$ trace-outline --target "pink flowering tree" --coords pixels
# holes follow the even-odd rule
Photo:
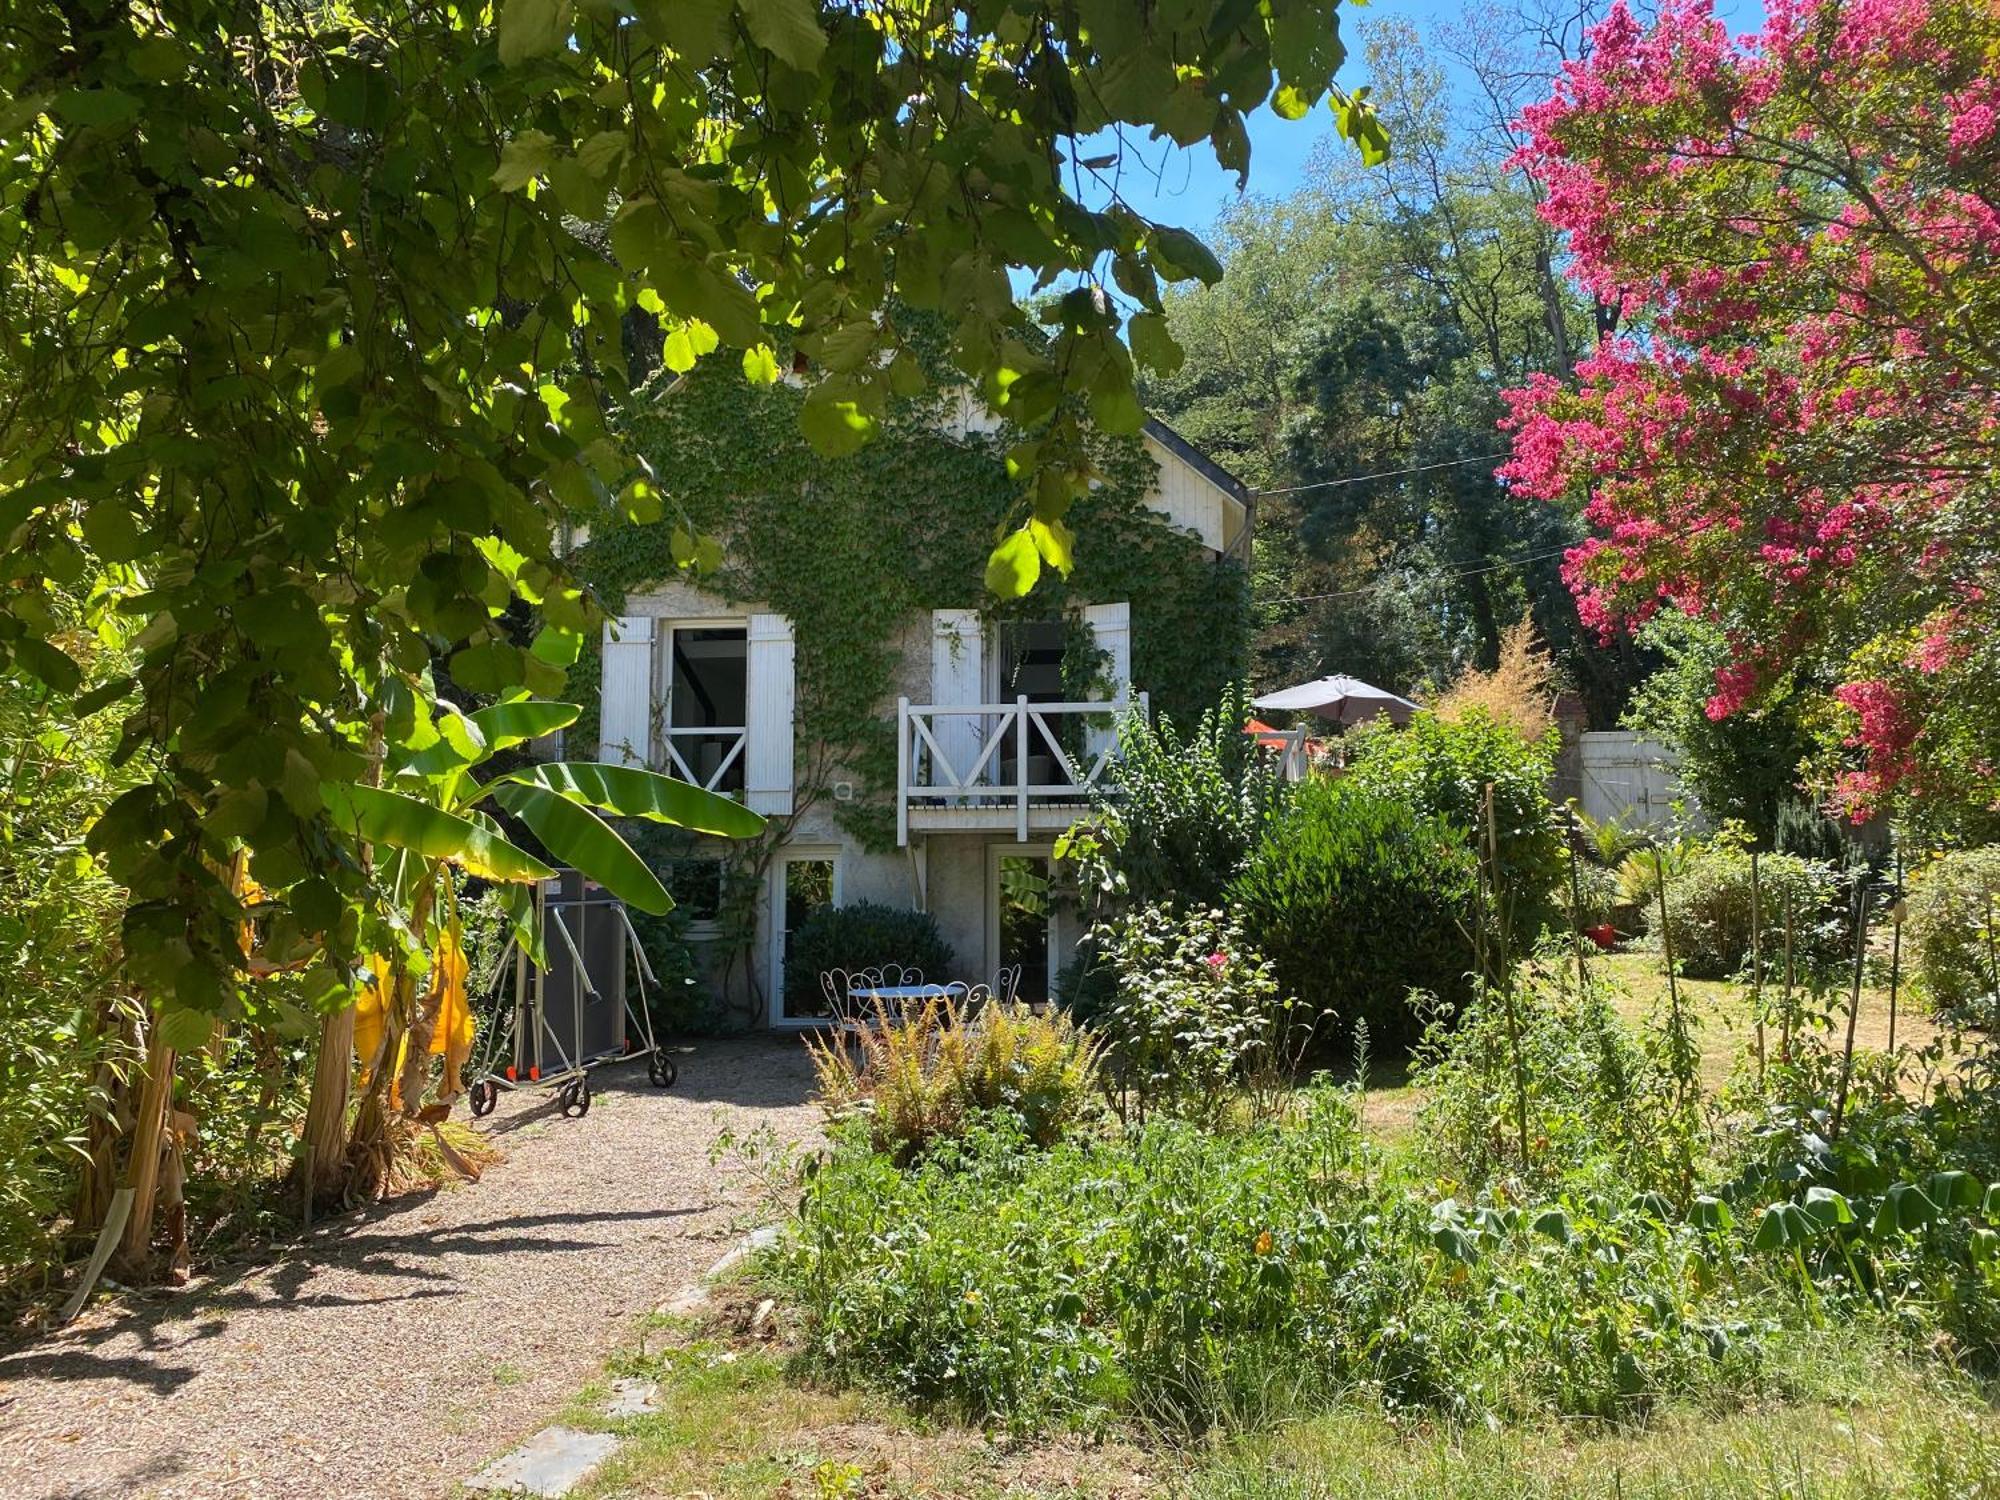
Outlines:
[[[1895,801],[1955,814],[2000,803],[2000,124],[2000,9],[1990,0],[1771,0],[1762,34],[1732,39],[1705,3],[1672,3],[1646,28],[1620,2],[1596,29],[1587,61],[1567,65],[1551,99],[1525,111],[1517,160],[1545,189],[1544,213],[1566,236],[1576,279],[1621,311],[1626,334],[1603,341],[1569,385],[1544,375],[1509,394],[1513,457],[1502,473],[1523,495],[1583,503],[1593,535],[1568,555],[1567,575],[1587,621],[1608,635],[1668,607],[1717,622],[1733,646],[1707,710],[1718,719],[1751,705],[1788,668],[1804,667],[1830,687],[1818,709],[1829,753],[1813,773],[1820,790],[1858,819]]]

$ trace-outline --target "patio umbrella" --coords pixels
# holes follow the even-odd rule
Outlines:
[[[1406,724],[1420,705],[1348,675],[1333,675],[1252,699],[1254,707],[1260,710],[1284,710],[1310,712],[1343,729],[1386,713],[1396,725]]]

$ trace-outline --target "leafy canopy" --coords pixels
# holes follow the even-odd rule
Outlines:
[[[229,1008],[242,910],[221,868],[241,845],[270,900],[310,888],[315,931],[350,959],[375,875],[322,789],[368,784],[391,752],[421,753],[463,728],[427,672],[442,657],[458,690],[498,698],[556,692],[590,616],[552,544],[560,521],[611,498],[642,519],[673,498],[613,434],[605,415],[628,386],[628,343],[650,338],[675,370],[727,346],[754,380],[805,371],[804,429],[824,452],[852,450],[921,371],[905,354],[889,299],[947,314],[956,368],[1029,435],[1013,456],[1022,525],[1066,553],[1065,510],[1089,480],[1083,424],[1129,431],[1141,421],[1117,305],[1086,284],[1062,296],[1041,339],[1012,300],[1008,268],[1115,280],[1147,358],[1170,358],[1159,287],[1219,270],[1195,236],[1133,213],[1114,191],[1125,129],[1149,130],[1248,170],[1245,112],[1266,101],[1295,116],[1325,97],[1342,55],[1332,0],[1155,5],[731,0],[557,0],[266,7],[209,0],[75,4],[28,0],[11,7],[0,59],[0,672],[125,710],[121,755],[147,774],[100,823],[97,842],[132,895],[126,949],[147,986],[205,1012]],[[89,599],[91,626],[131,640],[131,675],[87,684],[56,626],[63,591]],[[1350,134],[1375,135],[1366,104],[1332,94]]]

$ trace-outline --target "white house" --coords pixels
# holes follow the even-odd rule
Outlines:
[[[1088,702],[1068,702],[1062,690],[1063,621],[987,623],[976,609],[938,608],[921,617],[881,619],[880,629],[899,643],[897,681],[879,711],[896,726],[895,847],[871,851],[834,816],[856,789],[836,771],[809,806],[802,794],[808,747],[796,743],[793,624],[783,614],[760,604],[731,603],[679,579],[627,591],[623,615],[604,626],[598,754],[604,760],[649,766],[742,799],[787,827],[762,876],[749,984],[767,1025],[812,1025],[824,1018],[783,1000],[788,938],[819,906],[863,900],[930,911],[958,956],[961,973],[933,978],[990,979],[1003,965],[1021,965],[1023,998],[1044,998],[1078,936],[1076,917],[1044,899],[1053,839],[1071,823],[1092,785],[1116,786],[1116,717],[1147,710],[1150,685],[1131,674],[1132,600],[1089,600],[1081,609],[1104,663],[1108,687]],[[1158,473],[1145,504],[1211,562],[1247,554],[1252,509],[1244,486],[1160,423],[1150,423],[1141,439]]]

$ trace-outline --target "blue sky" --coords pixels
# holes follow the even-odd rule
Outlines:
[[[1157,182],[1142,173],[1127,172],[1121,183],[1121,194],[1139,211],[1155,219],[1202,231],[1238,198],[1235,175],[1219,167],[1207,145],[1179,151],[1157,143],[1147,148],[1149,160],[1168,150],[1170,157]],[[1265,107],[1250,120],[1251,171],[1246,193],[1260,197],[1284,197],[1305,184],[1308,161],[1317,142],[1331,133],[1332,118],[1323,106],[1301,121],[1282,121]],[[1350,87],[1366,81],[1360,59],[1365,28],[1374,20],[1396,20],[1411,23],[1427,44],[1434,41],[1437,24],[1454,18],[1462,8],[1449,0],[1372,0],[1364,6],[1344,5],[1341,13],[1342,33],[1351,57],[1340,79]],[[1716,0],[1716,9],[1737,33],[1762,25],[1762,0]]]

